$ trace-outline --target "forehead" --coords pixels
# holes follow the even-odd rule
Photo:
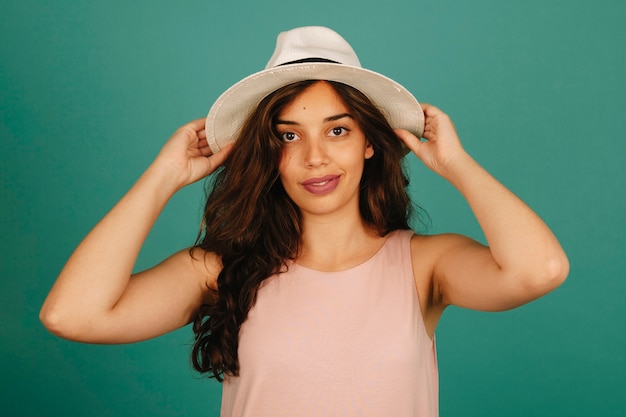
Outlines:
[[[301,92],[279,112],[281,118],[287,115],[299,115],[304,116],[308,114],[320,112],[329,114],[323,114],[324,117],[335,114],[341,113],[345,113],[349,110],[341,97],[328,82],[322,81],[318,81]]]

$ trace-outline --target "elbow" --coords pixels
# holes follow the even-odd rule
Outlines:
[[[567,277],[569,273],[570,268],[569,261],[564,253],[557,258],[549,260],[547,263],[546,272],[547,281],[551,284],[551,289],[554,289],[563,284]]]
[[[564,253],[557,256],[551,257],[547,259],[542,263],[535,266],[538,268],[528,275],[527,286],[527,291],[535,296],[532,298],[538,298],[554,290],[564,283],[569,273],[569,262]]]
[[[48,331],[60,337],[67,338],[67,330],[64,326],[65,322],[58,313],[48,306],[44,305],[41,309],[39,315],[39,320]]]
[[[66,317],[57,310],[45,304],[40,310],[39,317],[40,321],[49,332],[59,337],[70,340],[76,341],[80,341],[79,337],[80,333],[73,324],[73,321]]]

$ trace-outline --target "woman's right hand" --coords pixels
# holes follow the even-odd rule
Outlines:
[[[180,127],[165,144],[152,165],[163,172],[167,172],[167,178],[171,179],[176,190],[195,182],[211,174],[224,162],[232,149],[232,145],[213,155],[207,143],[205,128],[205,118],[193,121]]]

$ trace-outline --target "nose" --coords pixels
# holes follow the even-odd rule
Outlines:
[[[304,162],[306,167],[313,167],[322,166],[328,164],[329,158],[325,141],[316,139],[306,141],[306,147],[304,157]]]

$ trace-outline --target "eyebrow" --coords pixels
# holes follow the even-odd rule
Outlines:
[[[343,114],[339,114],[331,116],[324,118],[323,122],[329,122],[338,120],[344,118],[348,117],[346,118],[354,119],[354,117],[349,113],[341,113]],[[294,121],[283,120],[277,119],[275,123],[277,125],[298,125],[300,124]]]

